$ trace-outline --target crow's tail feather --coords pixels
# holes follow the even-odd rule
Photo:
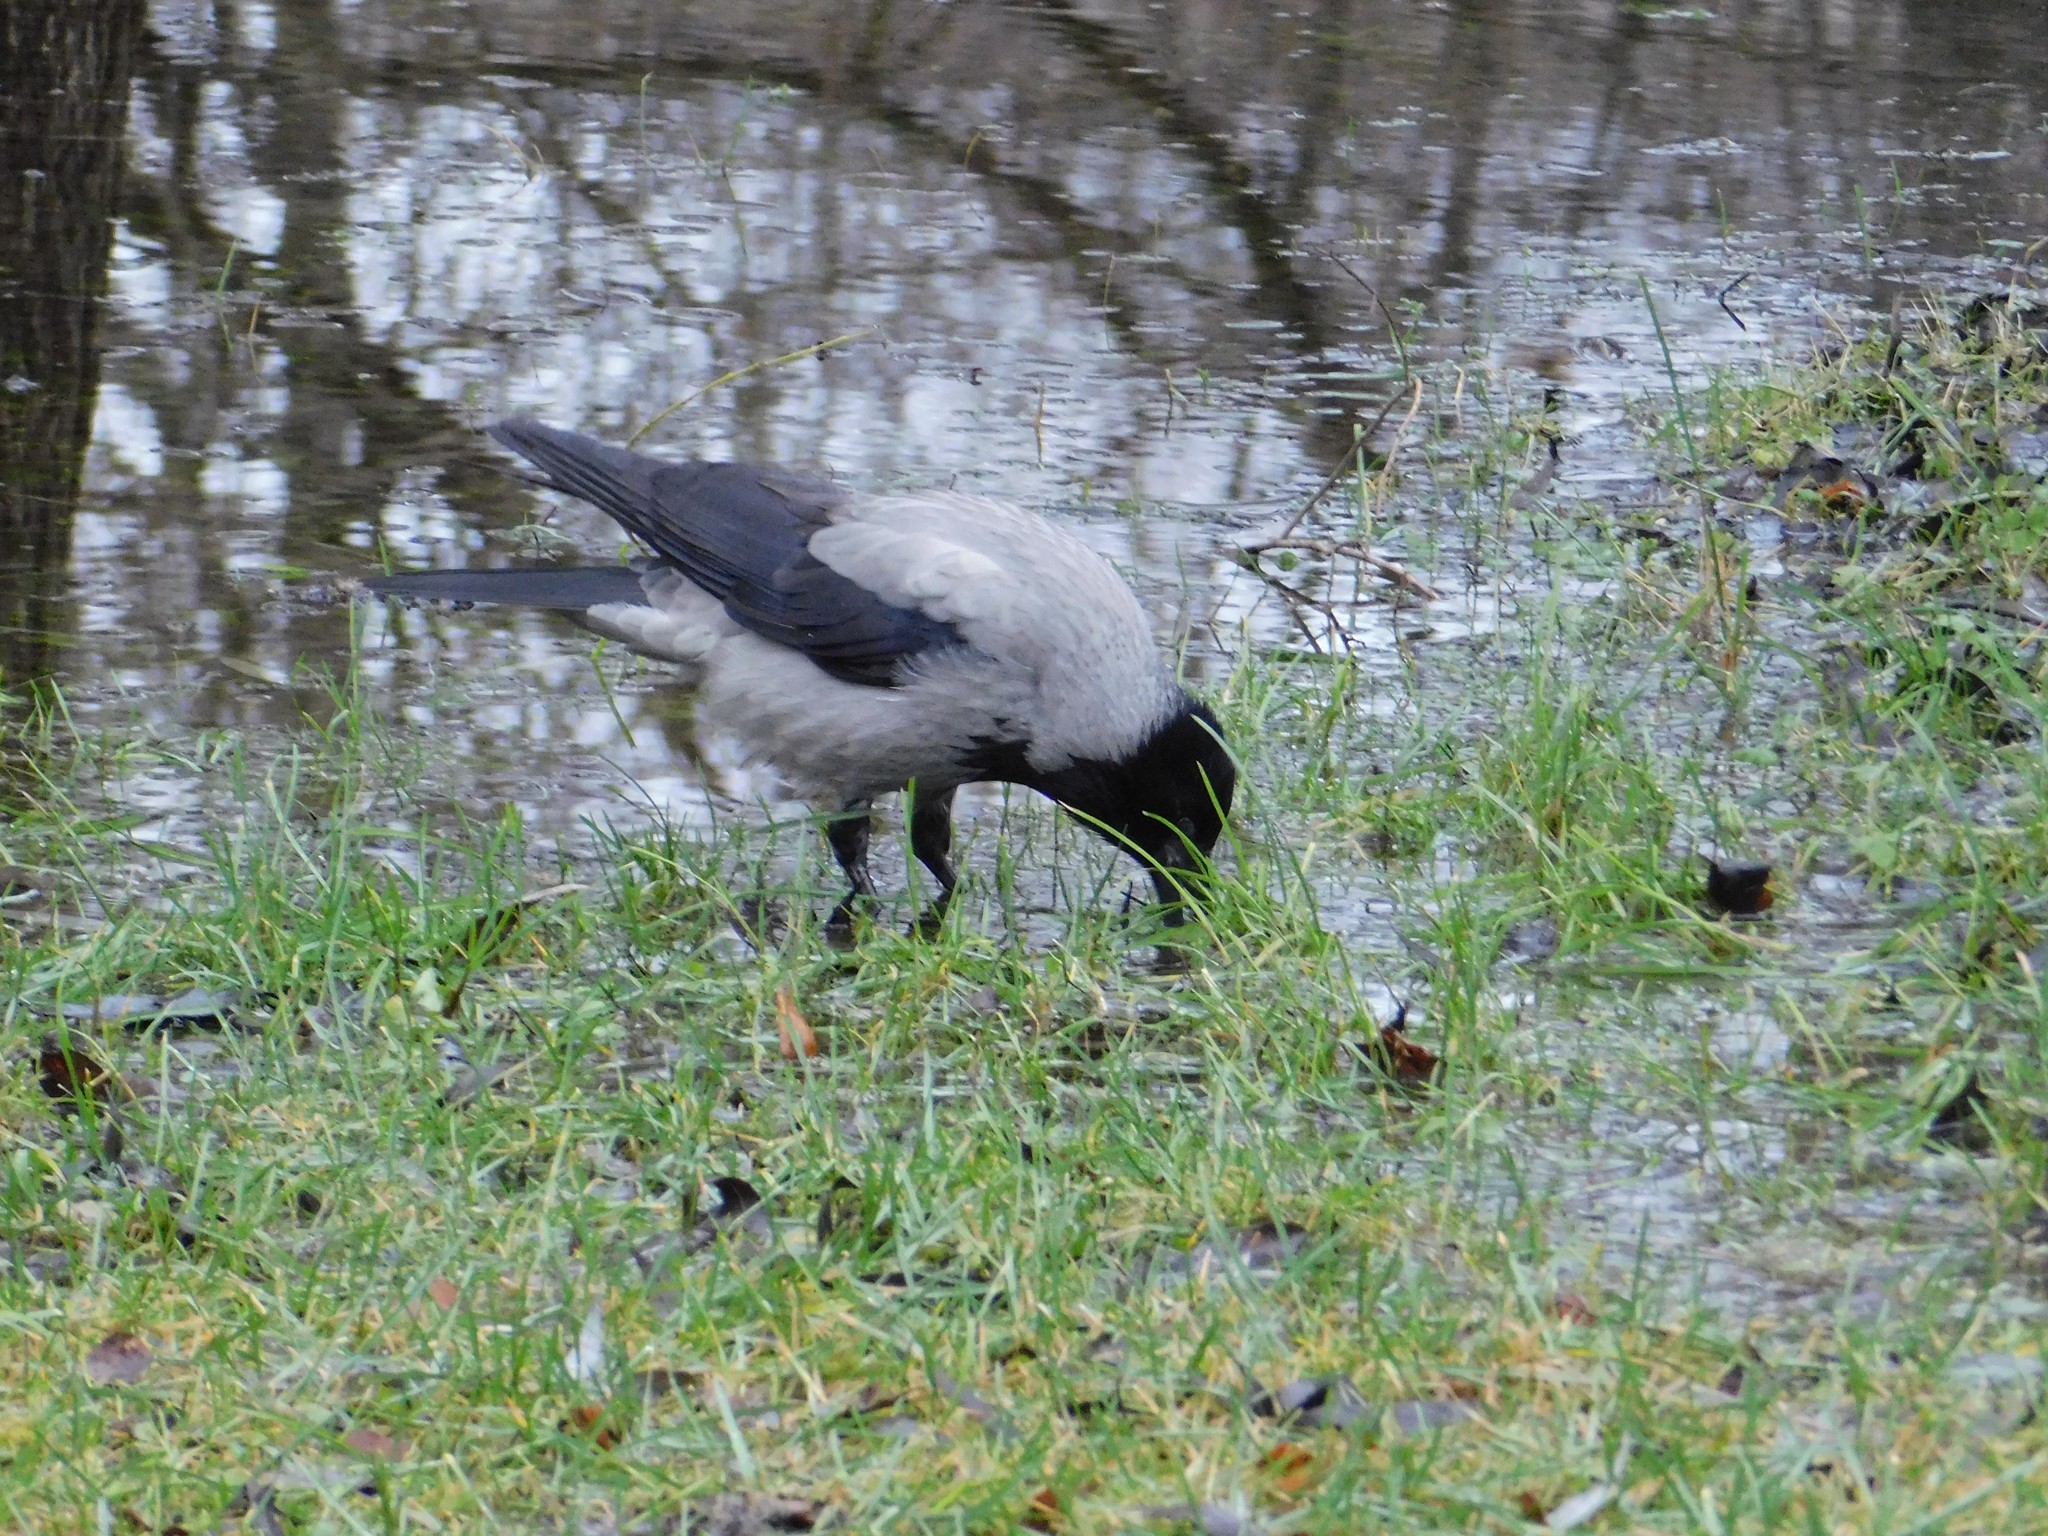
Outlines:
[[[624,566],[416,572],[366,578],[362,586],[375,595],[419,600],[495,604],[578,611],[607,603],[642,604],[648,600],[639,571]]]

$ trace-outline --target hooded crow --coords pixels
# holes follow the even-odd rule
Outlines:
[[[947,491],[873,496],[772,467],[659,460],[525,420],[506,420],[489,431],[545,474],[547,485],[598,506],[650,552],[626,566],[395,574],[366,581],[373,594],[557,609],[642,655],[688,668],[699,690],[698,719],[729,734],[824,815],[828,841],[852,888],[828,922],[842,936],[873,891],[867,860],[874,800],[908,789],[912,850],[939,885],[938,917],[957,883],[951,855],[953,794],[965,782],[1012,781],[1048,795],[1143,861],[1169,911],[1179,912],[1185,874],[1213,849],[1232,800],[1236,771],[1210,711],[1179,685],[1131,589],[1108,562],[1055,523],[1000,501]]]

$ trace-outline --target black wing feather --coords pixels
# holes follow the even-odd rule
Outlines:
[[[491,434],[544,472],[553,487],[590,502],[723,604],[733,620],[760,636],[801,652],[827,673],[846,681],[875,686],[893,686],[903,661],[935,647],[962,643],[957,630],[916,610],[895,606],[826,566],[808,552],[809,537],[826,525],[845,494],[829,482],[739,463],[668,463],[527,420],[509,420],[490,427]]]

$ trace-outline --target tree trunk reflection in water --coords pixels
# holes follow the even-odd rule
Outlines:
[[[99,375],[97,332],[122,165],[129,80],[143,18],[142,0],[8,0],[0,9],[0,684],[46,674],[61,638],[53,632],[70,559],[71,529],[91,432]]]

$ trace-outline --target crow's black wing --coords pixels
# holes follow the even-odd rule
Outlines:
[[[718,598],[735,621],[756,634],[802,653],[827,673],[846,681],[875,686],[893,685],[902,661],[938,646],[961,643],[957,630],[914,609],[893,605],[821,563],[808,551],[810,537],[829,523],[846,494],[830,483],[769,468],[727,463],[670,463],[526,420],[508,420],[491,427],[491,434],[544,472],[551,486],[592,503],[701,588]]]

